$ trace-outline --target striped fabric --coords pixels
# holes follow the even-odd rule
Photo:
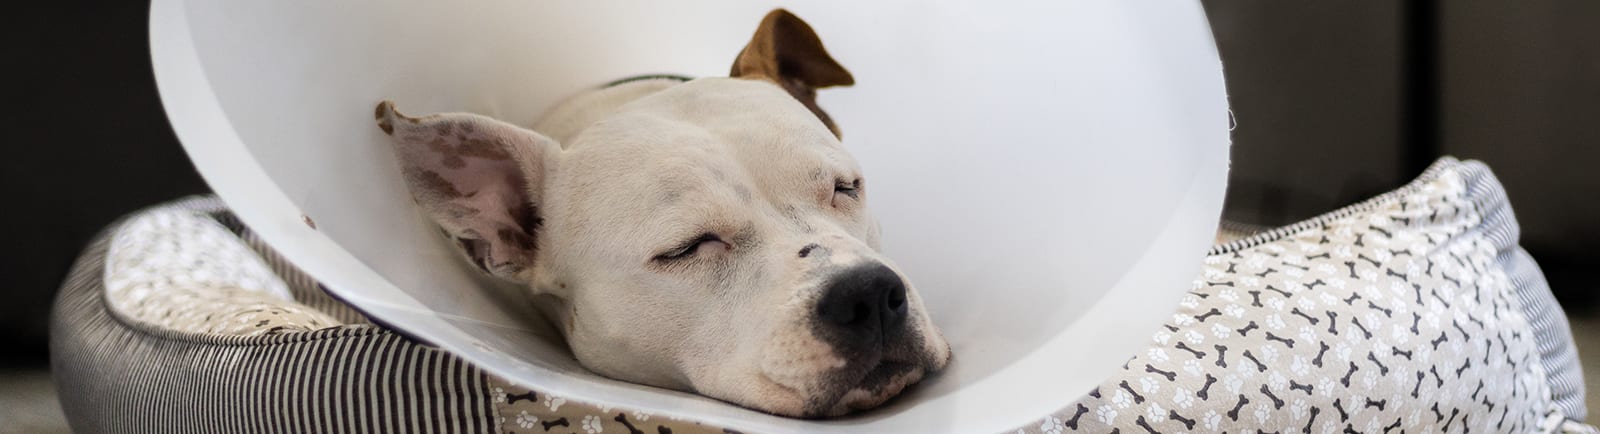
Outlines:
[[[1566,316],[1554,297],[1542,272],[1529,254],[1519,246],[1520,228],[1504,189],[1486,165],[1477,161],[1459,162],[1459,169],[1467,183],[1470,197],[1481,198],[1477,204],[1484,219],[1480,229],[1500,251],[1497,261],[1511,280],[1526,316],[1533,327],[1538,348],[1552,392],[1554,403],[1570,418],[1577,421],[1586,421],[1585,392],[1581,367]]]
[[[51,324],[52,368],[66,417],[76,432],[191,433],[315,432],[320,433],[372,433],[383,432],[480,433],[497,431],[495,409],[485,373],[447,353],[418,344],[384,329],[362,323],[299,333],[254,337],[203,335],[156,329],[120,321],[108,314],[102,295],[103,259],[107,250],[108,231],[91,243],[71,271],[56,301]],[[221,212],[221,203],[213,199],[197,199],[168,205],[205,212]]]
[[[1553,395],[1553,402],[1572,419],[1578,421],[1586,421],[1585,391],[1581,366],[1566,315],[1554,297],[1542,272],[1531,256],[1519,246],[1520,228],[1504,189],[1485,164],[1475,161],[1460,163],[1470,196],[1482,198],[1478,204],[1484,217],[1482,229],[1501,253],[1496,259],[1512,282],[1525,314],[1534,330],[1537,344]]]
[[[1566,316],[1551,293],[1541,271],[1528,254],[1519,247],[1501,257],[1501,262],[1516,288],[1526,315],[1535,331],[1535,337],[1552,392],[1554,404],[1573,420],[1582,422],[1586,421],[1585,388],[1581,365]]]

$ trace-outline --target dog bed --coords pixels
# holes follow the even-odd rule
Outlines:
[[[1443,159],[1406,188],[1294,225],[1247,234],[1214,247],[1170,321],[1154,333],[1147,349],[1082,398],[1015,430],[1019,432],[1196,432],[1238,431],[1353,432],[1420,431],[1586,432],[1581,373],[1566,321],[1533,261],[1516,244],[1518,228],[1501,188],[1483,164]],[[51,353],[62,406],[76,432],[355,432],[656,433],[723,432],[719,427],[595,403],[574,402],[486,374],[453,356],[374,322],[328,294],[252,234],[216,199],[202,196],[152,208],[119,220],[87,247],[64,284],[53,311]]]

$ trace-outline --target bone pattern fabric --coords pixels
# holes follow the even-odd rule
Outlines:
[[[1016,431],[1020,433],[1104,432],[1297,432],[1308,433],[1593,431],[1569,419],[1583,418],[1581,380],[1556,386],[1567,405],[1557,405],[1550,368],[1565,376],[1578,376],[1575,356],[1540,345],[1565,338],[1564,349],[1572,346],[1566,325],[1536,270],[1516,245],[1515,224],[1498,184],[1482,164],[1445,159],[1407,188],[1314,220],[1221,245],[1209,253],[1202,273],[1170,321],[1154,334],[1151,346],[1082,400]],[[1546,357],[1567,358],[1546,364]]]
[[[728,434],[721,428],[702,424],[698,422],[602,404],[593,404],[573,401],[520,386],[491,377],[491,395],[496,411],[496,423],[503,434],[577,433],[584,434],[617,433]]]
[[[1536,265],[1516,246],[1516,226],[1500,187],[1482,165],[1444,159],[1411,186],[1298,225],[1268,231],[1213,248],[1193,289],[1182,300],[1171,322],[1156,331],[1148,348],[1088,396],[1014,431],[1051,432],[1595,432],[1582,419],[1583,387],[1565,318],[1547,290]],[[455,357],[373,325],[360,313],[323,293],[322,287],[280,257],[223,210],[219,201],[202,197],[132,215],[89,248],[64,286],[53,317],[52,355],[64,407],[76,427],[93,431],[166,432],[178,425],[205,432],[260,432],[295,426],[303,432],[429,431],[432,425],[449,432],[568,433],[723,432],[722,428],[602,403],[584,403],[521,386],[479,371]],[[211,252],[252,248],[281,281],[275,284],[248,260],[248,271],[228,271],[190,282],[230,282],[195,286],[280,294],[259,299],[292,309],[308,306],[337,319],[319,319],[316,327],[303,317],[286,322],[297,327],[204,332],[207,327],[140,320],[160,316],[161,309],[111,315],[108,249],[119,234],[141,234],[137,240],[183,246],[180,255],[159,260],[172,267],[193,262],[193,248]],[[148,276],[120,277],[122,289],[167,283]],[[349,324],[292,334],[318,328],[323,320]],[[278,285],[284,285],[296,302],[283,301]],[[249,395],[245,406],[231,404],[241,392]],[[170,273],[158,267],[144,269],[155,276]]]

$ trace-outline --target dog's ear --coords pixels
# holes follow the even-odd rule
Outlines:
[[[775,9],[764,17],[751,40],[738,55],[731,69],[730,77],[764,79],[778,84],[806,106],[837,136],[840,131],[826,113],[815,103],[815,89],[833,86],[846,86],[854,84],[853,76],[830,56],[810,26],[793,14],[783,9]]]
[[[397,112],[391,102],[386,101],[377,105],[376,118],[379,127],[391,137],[409,190],[414,199],[476,265],[496,277],[525,282],[530,279],[537,247],[536,236],[541,220],[538,208],[543,175],[554,164],[561,147],[555,141],[535,132],[487,117],[464,113],[452,113],[413,118]]]

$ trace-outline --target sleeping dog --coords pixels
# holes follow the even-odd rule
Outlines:
[[[376,107],[377,125],[391,137],[412,197],[472,263],[491,275],[525,285],[544,314],[563,333],[576,358],[591,371],[620,380],[697,393],[780,415],[803,417],[833,416],[876,406],[948,363],[950,348],[928,316],[914,287],[879,250],[879,227],[868,208],[869,182],[841,144],[839,130],[813,99],[817,88],[854,84],[852,75],[831,58],[808,25],[785,10],[767,14],[725,78],[634,80],[581,94],[558,105],[530,129],[475,114],[449,113],[409,118],[387,101]]]

